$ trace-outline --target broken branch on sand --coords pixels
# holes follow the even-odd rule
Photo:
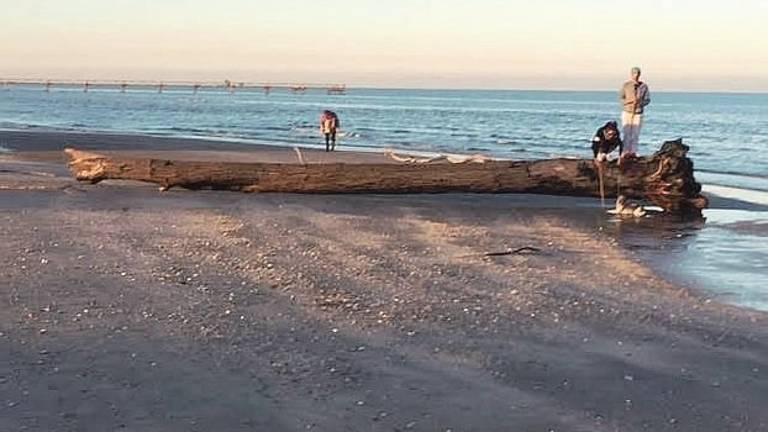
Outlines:
[[[514,249],[510,249],[502,251],[496,251],[481,253],[477,253],[460,256],[457,258],[465,259],[463,258],[484,257],[498,257],[516,255],[538,255],[543,251],[539,248],[529,246],[525,246]]]
[[[496,252],[487,252],[482,255],[486,257],[491,257],[506,256],[520,254],[537,254],[541,252],[541,249],[534,247],[526,246],[511,250]]]

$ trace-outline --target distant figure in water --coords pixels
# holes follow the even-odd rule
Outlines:
[[[340,127],[340,122],[338,116],[333,111],[325,110],[321,116],[320,121],[320,129],[325,138],[326,152],[335,150],[337,129]]]
[[[613,121],[609,121],[603,126],[598,129],[592,141],[592,149],[595,161],[599,163],[606,161],[608,159],[608,155],[618,148],[620,157],[623,151],[623,143],[618,128],[617,122]]]
[[[633,157],[637,155],[639,142],[640,133],[643,123],[644,108],[651,103],[648,86],[640,80],[641,72],[640,67],[632,67],[630,74],[630,80],[624,83],[620,91],[619,98],[622,105],[622,123],[625,148],[622,157]]]

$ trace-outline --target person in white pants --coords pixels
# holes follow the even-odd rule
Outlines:
[[[640,67],[632,67],[630,74],[630,80],[623,85],[620,91],[619,98],[622,105],[622,117],[624,152],[621,156],[637,156],[638,150],[640,133],[643,123],[644,108],[650,103],[650,95],[648,87],[645,83],[640,80],[641,72]]]

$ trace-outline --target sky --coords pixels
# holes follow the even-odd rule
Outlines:
[[[219,81],[341,83],[353,86],[440,88],[568,89],[615,89],[625,79],[631,66],[642,66],[645,79],[657,90],[736,91],[768,91],[768,0],[640,0],[522,0],[312,0],[0,0],[0,78],[15,77],[89,79],[208,80]]]

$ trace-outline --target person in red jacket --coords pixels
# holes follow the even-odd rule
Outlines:
[[[320,129],[325,138],[326,152],[335,150],[337,129],[340,127],[340,122],[338,116],[333,112],[329,110],[325,110],[321,116],[320,121]]]

